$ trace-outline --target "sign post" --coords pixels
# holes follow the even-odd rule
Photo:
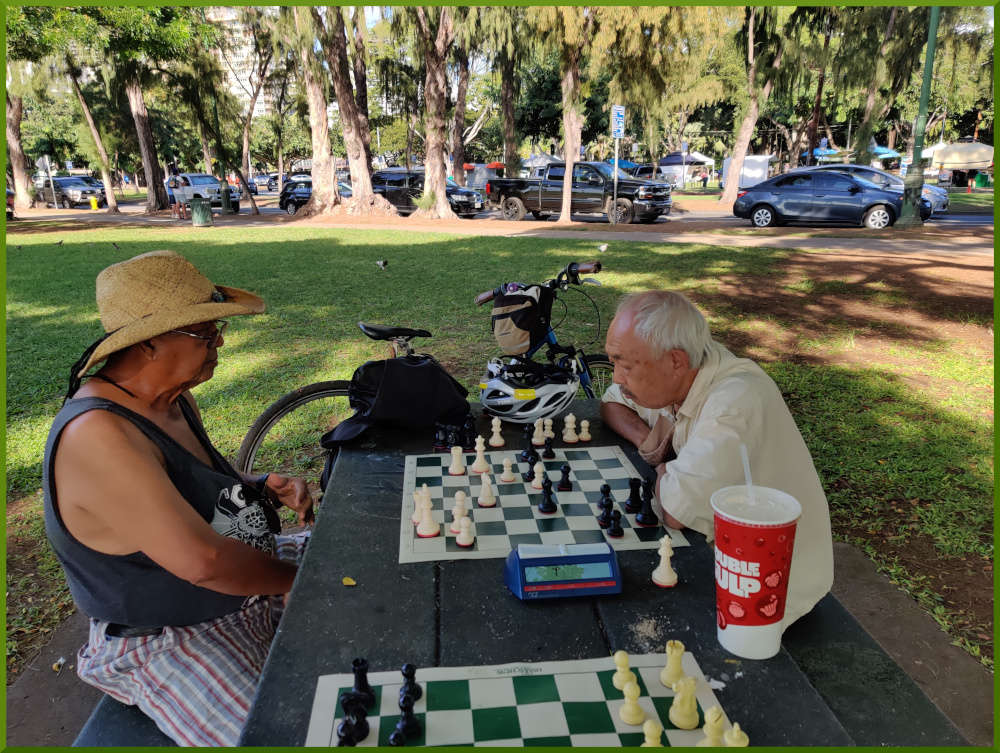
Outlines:
[[[612,105],[611,112],[611,124],[612,136],[615,140],[614,163],[613,186],[613,201],[609,218],[611,224],[617,224],[617,195],[619,160],[619,150],[620,140],[624,137],[625,115],[625,110],[624,106],[618,105]]]

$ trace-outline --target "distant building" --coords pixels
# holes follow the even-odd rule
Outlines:
[[[226,77],[229,92],[245,107],[249,104],[253,89],[251,78],[254,72],[255,60],[252,38],[247,32],[239,16],[239,7],[213,7],[206,9],[206,19],[220,27],[225,31],[227,42],[224,48],[216,48],[215,54]],[[264,88],[260,93],[254,107],[254,117],[260,117],[272,111],[274,106],[273,95]],[[274,12],[274,9],[265,9],[265,12]]]

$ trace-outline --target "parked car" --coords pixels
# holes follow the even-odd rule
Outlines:
[[[575,213],[610,214],[614,210],[616,222],[627,224],[633,221],[652,222],[661,215],[668,215],[672,207],[671,188],[667,183],[637,179],[619,170],[617,185],[617,203],[614,207],[614,167],[604,162],[579,162],[573,166],[571,212]],[[489,203],[500,207],[505,220],[520,220],[528,210],[538,219],[543,219],[551,213],[561,211],[565,163],[550,163],[543,178],[490,179],[485,186]]]
[[[65,209],[71,209],[79,205],[89,205],[92,197],[97,199],[99,206],[106,206],[106,198],[103,187],[94,187],[77,176],[54,177],[50,179],[46,176],[39,176],[35,181],[35,187],[39,200],[45,202],[46,206],[52,205],[59,206]]]
[[[240,194],[223,181],[220,186],[220,180],[213,175],[198,173],[181,173],[169,177],[164,180],[171,202],[178,201],[187,205],[194,198],[203,198],[208,199],[213,207],[222,207],[222,201],[221,185],[230,191],[230,203],[233,210],[238,212]]]
[[[8,187],[6,190],[6,219],[10,220],[14,219],[14,214],[15,192]]]
[[[792,221],[814,223],[836,222],[861,224],[872,229],[883,229],[895,223],[902,210],[902,193],[883,188],[862,178],[831,171],[804,171],[796,170],[764,181],[738,193],[733,209],[734,216],[748,218],[755,227],[767,227]],[[920,212],[923,220],[930,216],[930,203],[922,198]]]
[[[311,175],[307,173],[295,173],[293,174],[285,174],[282,184],[292,180],[311,180]],[[267,190],[272,191],[278,190],[278,173],[276,172],[270,174],[267,182]]]
[[[904,189],[904,180],[899,176],[874,167],[852,164],[829,164],[804,168],[804,170],[810,170],[835,171],[862,178],[880,187],[902,193]],[[932,212],[943,212],[948,210],[950,199],[947,190],[936,186],[932,186],[925,183],[922,189],[922,197],[931,203]]]
[[[384,196],[400,213],[409,214],[417,209],[416,200],[424,193],[425,172],[423,168],[388,168],[375,172],[372,176],[372,185],[375,192]],[[471,218],[484,209],[484,203],[479,193],[471,189],[460,187],[452,181],[446,184],[446,194],[451,210],[462,217]]]
[[[311,197],[312,179],[308,177],[302,179],[292,180],[285,183],[279,196],[278,204],[280,209],[293,216],[301,206],[308,202]],[[344,182],[338,182],[338,189],[341,196],[346,198],[352,195],[351,184]]]
[[[671,184],[672,189],[676,189],[676,183],[671,179],[675,176],[664,172],[662,167],[649,164],[642,164],[635,167],[624,171],[641,180],[649,180],[657,182],[665,182]]]

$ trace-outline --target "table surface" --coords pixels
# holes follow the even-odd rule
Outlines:
[[[353,658],[366,657],[373,671],[395,669],[407,661],[424,667],[596,658],[622,648],[630,653],[662,653],[666,639],[680,639],[696,658],[706,676],[726,684],[714,692],[729,717],[748,732],[752,745],[960,745],[966,742],[948,720],[831,595],[786,631],[781,652],[769,661],[737,659],[721,648],[716,639],[713,549],[699,533],[685,531],[692,545],[676,549],[672,562],[680,580],[674,589],[657,588],[648,577],[659,559],[655,550],[618,552],[624,587],[622,595],[522,602],[505,589],[502,578],[503,558],[398,564],[398,552],[404,457],[429,452],[433,432],[377,428],[371,429],[340,452],[319,513],[311,541],[269,655],[240,745],[301,745],[305,740],[318,676],[350,671]],[[620,444],[638,469],[649,468],[622,439],[600,424],[598,400],[575,402],[572,409],[579,419],[590,418],[594,445]],[[503,432],[509,447],[520,447],[521,428],[506,423]],[[474,408],[479,433],[489,436],[489,421]],[[355,578],[357,587],[343,587],[343,576]]]

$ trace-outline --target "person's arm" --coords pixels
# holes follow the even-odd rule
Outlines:
[[[601,417],[604,424],[637,447],[643,443],[650,432],[650,428],[642,418],[632,409],[623,403],[613,402],[601,402]]]
[[[63,518],[72,520],[89,533],[83,543],[108,552],[142,552],[173,575],[199,586],[231,595],[281,594],[289,591],[298,568],[233,539],[219,535],[178,492],[157,459],[154,445],[138,430],[122,418],[103,411],[95,411],[77,418],[64,429],[56,461],[56,483],[60,490],[60,503]],[[77,529],[70,532],[80,538]]]

